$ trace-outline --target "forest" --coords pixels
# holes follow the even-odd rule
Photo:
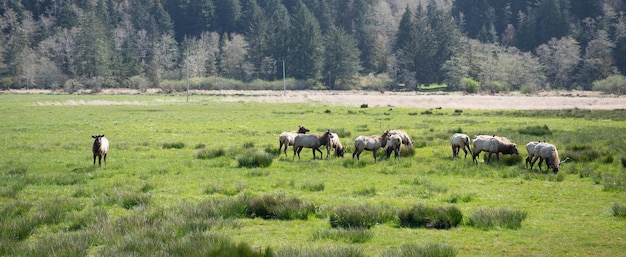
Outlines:
[[[529,1],[469,0],[36,0],[7,0],[0,2],[0,89],[47,89],[71,92],[88,89],[95,93],[104,88],[159,89],[173,92],[182,89],[189,76],[200,89],[272,89],[288,78],[290,89],[324,89],[420,90],[426,85],[437,85],[448,91],[496,93],[514,91],[526,93],[555,89],[599,90],[609,93],[625,94],[626,88],[626,0],[535,0]]]

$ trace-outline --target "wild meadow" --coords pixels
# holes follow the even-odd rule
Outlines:
[[[224,96],[193,96],[188,104],[182,95],[20,95],[0,94],[0,256],[490,256],[621,256],[626,250],[626,110],[602,111],[578,110],[530,111],[423,109],[357,106],[330,106],[323,103],[291,104],[218,101]],[[328,129],[338,133],[347,150],[344,158],[332,157],[314,160],[310,149],[304,149],[298,161],[290,147],[286,156],[278,151],[280,132],[296,130],[302,124],[316,134]],[[500,161],[486,162],[481,154],[477,165],[470,156],[453,159],[449,140],[455,132],[505,136],[517,144],[521,156],[500,156]],[[403,149],[400,159],[386,159],[382,152],[376,164],[370,151],[362,153],[360,162],[352,159],[353,139],[360,135],[379,135],[385,129],[405,129],[414,141],[414,149]],[[526,143],[535,140],[547,141],[558,146],[561,159],[570,158],[557,173],[525,168]],[[94,134],[105,134],[111,144],[106,164],[101,169],[93,166],[91,149]]]

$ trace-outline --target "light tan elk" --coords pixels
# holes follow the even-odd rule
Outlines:
[[[485,135],[479,135],[475,137],[473,144],[474,148],[472,156],[473,157],[473,161],[477,163],[477,156],[483,151],[489,154],[488,155],[487,162],[490,162],[491,155],[495,153],[498,161],[499,161],[499,154],[519,154],[515,144],[510,141],[504,137],[491,136]]]
[[[365,150],[372,151],[373,153],[375,163],[377,160],[376,154],[379,148],[383,148],[386,146],[389,135],[389,131],[384,131],[381,136],[373,135],[375,136],[358,136],[354,141],[355,150],[352,156],[353,159],[356,155],[357,160],[359,160],[360,154]]]
[[[455,133],[452,137],[451,141],[451,145],[453,154],[453,158],[458,157],[459,151],[463,150],[465,154],[465,158],[466,158],[468,151],[471,155],[472,153],[470,146],[471,141],[469,137],[467,135],[459,133]]]
[[[99,135],[92,135],[92,138],[94,138],[94,142],[92,147],[93,157],[93,164],[95,167],[96,159],[97,156],[98,160],[98,164],[100,168],[102,159],[104,159],[104,163],[106,166],[106,159],[109,148],[109,142],[105,136],[106,135],[101,134]]]
[[[305,134],[310,131],[310,130],[300,125],[298,131],[284,132],[279,135],[279,144],[280,142],[279,149],[279,154],[284,144],[284,152],[285,156],[287,155],[286,151],[287,151],[288,146],[292,146],[294,142],[295,137],[299,134]]]
[[[339,134],[333,133],[331,133],[332,135],[330,142],[330,144],[326,147],[328,147],[335,150],[335,153],[337,157],[344,157],[345,149],[345,148],[342,144],[338,135]]]
[[[385,148],[386,150],[386,154],[387,158],[390,158],[392,151],[394,154],[394,159],[396,159],[399,157],[402,144],[402,137],[398,135],[390,135],[388,138],[387,143]]]
[[[533,153],[533,159],[531,163],[531,170],[538,158],[540,160],[538,166],[541,171],[541,166],[543,161],[545,160],[547,168],[552,170],[554,174],[557,174],[561,164],[565,162],[570,159],[566,159],[562,162],[560,161],[557,149],[555,145],[547,143],[540,143],[535,146]]]
[[[320,159],[324,158],[323,157],[323,152],[319,149],[321,146],[325,146],[329,145],[332,138],[332,132],[328,129],[324,134],[320,135],[316,134],[299,134],[295,137],[293,146],[294,152],[293,160],[295,159],[296,153],[300,160],[300,153],[303,148],[311,148],[313,152],[314,159],[316,159],[316,151],[320,153]],[[327,148],[327,158],[330,153],[328,146]]]
[[[413,143],[411,139],[407,133],[403,130],[390,130],[388,131],[389,135],[398,135],[400,136],[402,140],[402,144],[406,145],[408,147],[413,147]]]
[[[532,141],[528,143],[525,145],[528,155],[528,156],[525,160],[525,164],[526,168],[528,168],[534,156],[534,149],[542,142]],[[539,147],[541,147],[540,145]]]

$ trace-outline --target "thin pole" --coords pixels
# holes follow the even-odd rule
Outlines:
[[[286,88],[285,73],[285,62],[283,59],[283,93],[285,94],[283,94],[285,97],[286,93]]]
[[[189,99],[189,55],[187,58],[187,63],[186,72],[187,78],[186,82],[187,90],[187,98],[186,102],[188,103]]]

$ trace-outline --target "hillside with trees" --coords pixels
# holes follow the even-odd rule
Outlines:
[[[539,90],[566,89],[600,90],[612,93],[626,94],[626,0],[552,0],[518,1],[485,0],[475,1],[452,0],[115,0],[5,0],[0,5],[0,89],[51,89],[71,92],[82,89],[97,91],[104,88],[159,88],[166,91],[182,90],[188,75],[193,79],[193,86],[202,89],[227,89],[231,88],[270,89],[282,88],[283,72],[288,79],[290,89],[332,89],[419,90],[424,85],[442,85],[450,91],[483,92],[492,93],[514,91],[532,93]]]

